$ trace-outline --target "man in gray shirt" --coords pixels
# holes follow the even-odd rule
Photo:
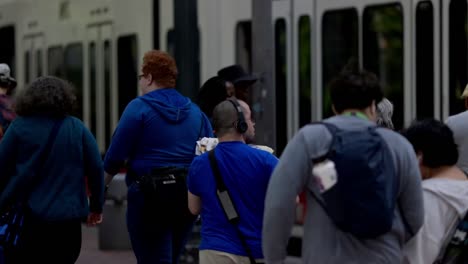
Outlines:
[[[417,158],[412,147],[407,140],[397,133],[385,128],[376,129],[390,149],[399,183],[399,187],[392,226],[390,231],[371,239],[361,239],[336,227],[332,220],[312,196],[310,190],[317,192],[319,188],[312,174],[313,165],[312,160],[325,155],[329,150],[331,144],[332,136],[326,127],[319,124],[303,127],[287,145],[269,183],[265,207],[263,231],[263,251],[267,263],[282,264],[286,256],[286,247],[295,218],[295,197],[305,189],[307,193],[307,213],[305,221],[302,248],[303,263],[386,263],[393,264],[402,262],[402,247],[423,225],[423,207],[421,181]],[[344,72],[333,81],[330,87],[333,109],[337,116],[324,120],[344,130],[361,130],[375,125],[376,105],[382,98],[382,92],[375,75],[367,72]]]
[[[446,123],[450,128],[453,131],[454,135],[455,142],[458,146],[459,156],[457,166],[463,170],[465,174],[468,174],[468,85],[467,85],[462,95],[462,99],[464,99],[465,103],[465,107],[467,110],[463,112],[453,116],[451,116],[447,119]]]

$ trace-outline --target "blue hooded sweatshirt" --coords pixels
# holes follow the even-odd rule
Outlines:
[[[213,132],[209,121],[200,109],[188,98],[183,96],[173,88],[165,88],[150,92],[131,101],[124,111],[113,136],[111,144],[106,154],[104,165],[105,171],[113,175],[117,173],[127,159],[130,167],[137,175],[143,175],[148,173],[154,168],[170,166],[183,167],[188,167],[195,156],[196,141],[202,137],[213,137]]]

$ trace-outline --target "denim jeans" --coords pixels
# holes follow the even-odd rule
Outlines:
[[[145,213],[149,205],[145,205],[145,200],[142,192],[141,192],[137,183],[132,183],[129,187],[128,192],[127,225],[133,250],[139,264],[154,264],[158,263],[165,264],[177,264],[181,253],[182,253],[193,226],[194,218],[181,216],[181,218],[169,223],[161,223],[157,218],[165,218],[164,212],[158,210],[158,204],[150,204],[152,210],[157,213],[157,217],[150,217]]]

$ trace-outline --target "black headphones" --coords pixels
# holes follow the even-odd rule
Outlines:
[[[229,99],[226,101],[230,101],[233,105],[235,108],[237,112],[238,118],[236,122],[234,124],[235,127],[239,133],[243,134],[248,130],[248,126],[247,122],[246,122],[240,105],[236,99]]]

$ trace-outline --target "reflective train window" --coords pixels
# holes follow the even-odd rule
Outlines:
[[[74,87],[77,98],[77,108],[74,114],[78,119],[83,119],[83,48],[82,44],[77,43],[66,46],[64,55],[65,65],[65,79],[72,83]]]
[[[322,76],[323,85],[322,90],[322,100],[323,104],[322,113],[323,118],[329,117],[333,115],[331,104],[331,100],[328,85],[333,78],[342,71],[345,66],[353,59],[357,62],[358,56],[358,17],[356,9],[342,9],[344,10],[331,11],[327,12],[323,15],[322,28],[322,65],[323,69]]]
[[[286,23],[285,19],[277,19],[275,23],[275,62],[276,90],[276,143],[277,155],[280,156],[286,145],[288,140],[287,135],[287,40]]]
[[[449,114],[452,115],[461,112],[465,109],[463,100],[459,99],[467,83],[468,62],[467,59],[468,54],[467,49],[468,44],[467,19],[467,0],[451,0],[449,8],[449,85]]]
[[[298,55],[299,83],[299,123],[301,127],[311,122],[311,96],[312,92],[311,81],[311,24],[309,16],[300,16],[298,24],[298,29],[299,34],[298,38]]]
[[[131,35],[127,36],[123,36],[118,38],[117,43],[117,58],[118,62],[117,64],[118,70],[117,82],[118,88],[118,116],[121,116],[127,104],[138,95],[138,82],[137,78],[139,71],[137,68],[137,53],[138,55],[137,39],[136,35]]]
[[[96,85],[97,75],[96,48],[96,45],[93,41],[89,45],[89,82],[90,92],[89,90],[90,98],[90,126],[90,130],[96,138],[96,122],[97,118],[96,103],[96,89],[97,89]]]
[[[64,66],[63,68],[64,60],[63,62],[64,56],[64,52],[62,47],[61,46],[58,46],[54,47],[50,47],[48,50],[48,75],[50,75],[55,76],[60,78],[64,78]]]
[[[434,116],[434,78],[433,80],[434,72],[434,23],[433,19],[434,13],[432,2],[428,1],[418,3],[416,10],[416,115],[417,119],[420,119]]]
[[[43,65],[42,50],[37,50],[36,53],[36,57],[37,73],[37,77],[43,76],[44,75],[43,70]]]
[[[363,22],[363,62],[364,68],[376,74],[379,79],[384,91],[384,95],[394,104],[394,110],[393,121],[396,129],[402,129],[404,121],[404,96],[403,79],[404,75],[403,44],[403,20],[402,9],[400,5],[385,5],[371,7],[364,9]]]
[[[252,25],[251,21],[245,21],[239,22],[236,26],[236,63],[241,65],[247,72],[251,72],[252,66],[252,49],[251,45],[252,39]]]
[[[11,76],[16,77],[16,65],[15,54],[16,56],[15,49],[15,27],[13,26],[7,26],[5,27],[1,27],[0,30],[0,36],[2,36],[2,41],[0,41],[0,62],[5,63],[6,63],[10,66],[11,72]]]
[[[26,51],[24,55],[24,65],[25,83],[26,85],[29,84],[30,80],[30,75],[31,73],[30,68],[31,70],[30,59],[30,51]]]
[[[111,57],[112,52],[111,47],[111,43],[108,39],[104,43],[104,90],[105,112],[104,110],[105,116],[105,132],[104,136],[105,140],[105,150],[110,145],[110,141],[112,134],[111,119],[112,121],[111,100],[112,97],[111,92],[111,64],[112,66]]]

